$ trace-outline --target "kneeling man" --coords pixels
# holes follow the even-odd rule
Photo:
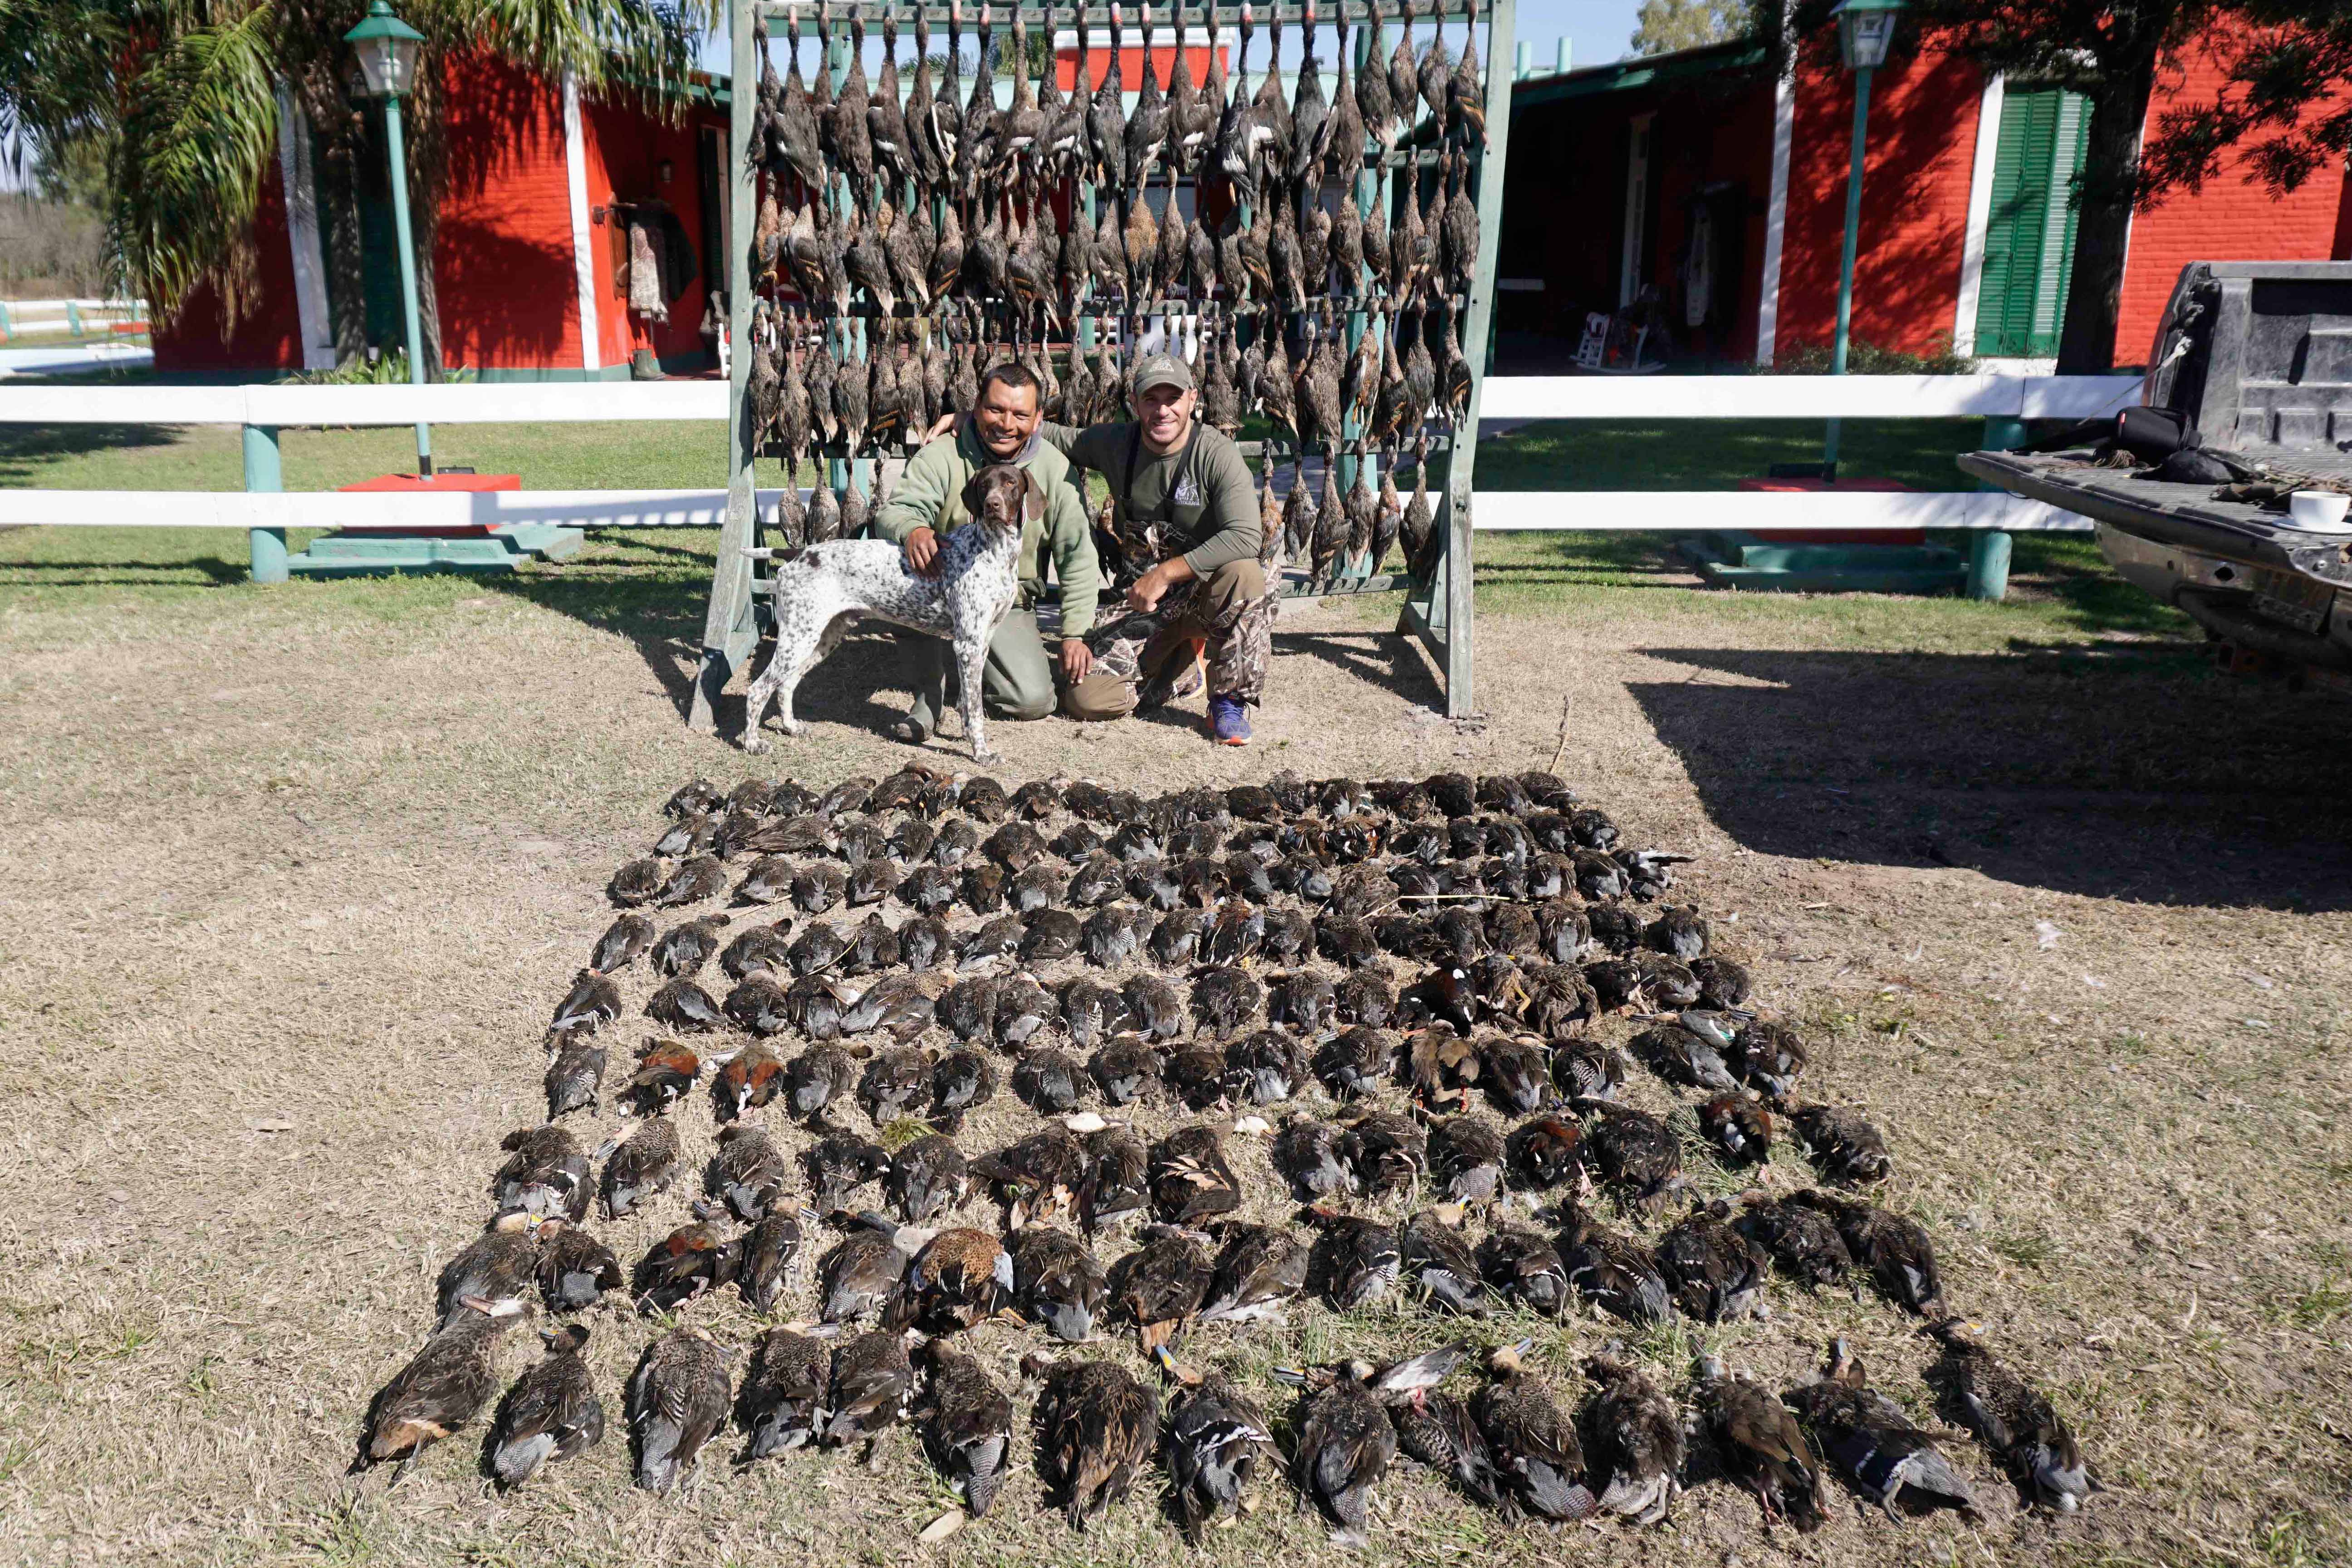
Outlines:
[[[1205,658],[1210,735],[1219,744],[1244,745],[1252,736],[1247,709],[1262,700],[1280,587],[1261,564],[1263,519],[1245,461],[1231,438],[1194,418],[1199,398],[1191,367],[1181,358],[1160,353],[1139,362],[1129,391],[1135,420],[1078,428],[1048,423],[1040,435],[1076,464],[1106,476],[1123,534],[1134,538],[1156,524],[1166,555],[1131,584],[1124,616],[1095,633],[1097,677],[1072,694],[1068,710],[1078,719],[1115,719],[1195,689]]]
[[[920,574],[936,574],[940,537],[968,521],[960,498],[975,470],[992,464],[1012,463],[1029,470],[1048,496],[1043,519],[1028,522],[1020,546],[1020,595],[990,642],[982,698],[989,718],[1023,721],[1045,718],[1055,709],[1058,692],[1074,712],[1117,700],[1124,687],[1098,670],[1085,635],[1092,628],[1101,583],[1097,558],[1080,498],[1070,483],[1068,459],[1039,436],[1041,387],[1027,367],[1009,361],[991,368],[982,381],[973,416],[921,447],[874,524],[879,536],[902,545],[908,566]],[[890,726],[892,737],[916,744],[929,740],[947,705],[953,650],[939,640],[933,665],[919,683],[911,716]],[[1062,618],[1057,650],[1049,658],[1034,613],[1049,563],[1059,584]]]

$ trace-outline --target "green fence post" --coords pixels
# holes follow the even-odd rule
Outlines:
[[[2014,543],[2009,532],[1997,530],[1979,530],[1971,537],[1967,593],[1971,599],[1998,603],[2004,598]],[[1987,418],[1981,449],[1997,451],[2016,449],[2027,443],[2027,430],[2022,419],[2002,416]],[[1980,480],[1978,487],[1981,490],[1998,490],[2000,487]]]
[[[274,427],[247,425],[243,427],[244,489],[249,493],[278,493],[283,489],[278,429]],[[250,581],[262,584],[286,583],[289,576],[285,529],[255,527],[249,531]]]
[[[78,302],[68,300],[67,303],[68,324],[70,334],[77,339],[84,335],[84,328]]]

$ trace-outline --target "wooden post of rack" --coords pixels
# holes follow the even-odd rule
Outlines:
[[[728,146],[730,198],[726,226],[730,343],[730,414],[727,431],[728,506],[722,527],[688,722],[697,731],[714,731],[718,702],[734,671],[747,665],[761,637],[751,563],[742,552],[759,539],[754,464],[757,448],[746,393],[752,352],[750,339],[752,302],[751,247],[758,199],[751,145],[759,67],[754,46],[754,0],[730,0],[732,85]]]
[[[1397,629],[1422,641],[1444,669],[1446,715],[1462,718],[1475,711],[1473,668],[1473,533],[1472,483],[1494,300],[1496,268],[1509,131],[1515,26],[1515,0],[1494,0],[1488,13],[1489,33],[1481,57],[1486,67],[1486,145],[1475,161],[1480,244],[1461,339],[1471,374],[1467,414],[1448,445],[1446,496],[1435,525],[1446,531],[1446,549],[1424,592],[1409,595]]]

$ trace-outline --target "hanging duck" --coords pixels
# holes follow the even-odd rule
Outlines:
[[[883,57],[866,113],[868,137],[876,172],[885,183],[884,196],[900,196],[903,184],[916,177],[917,163],[907,124],[898,79],[896,5],[892,5],[885,12],[883,23]]]
[[[1413,51],[1412,35],[1413,14],[1412,0],[1405,0],[1399,42],[1389,58],[1387,74],[1391,127],[1384,149],[1392,152],[1399,139],[1412,128],[1418,118],[1419,72]]]
[[[1432,35],[1428,46],[1422,55],[1416,70],[1416,86],[1419,96],[1435,126],[1442,132],[1445,125],[1445,110],[1449,99],[1452,76],[1452,58],[1443,36],[1443,26],[1433,4],[1432,9]]]
[[[1256,136],[1257,131],[1248,79],[1248,52],[1254,28],[1252,7],[1244,3],[1240,16],[1241,44],[1233,94],[1220,104],[1211,148],[1216,171],[1222,174],[1234,200],[1236,216],[1242,205],[1258,206]],[[1222,76],[1213,53],[1213,89],[1222,91]],[[1234,280],[1227,279],[1229,290]]]
[[[1176,169],[1171,162],[1167,168],[1166,196],[1160,223],[1154,275],[1154,296],[1162,300],[1173,298],[1181,285],[1191,247],[1185,221],[1178,199]]]
[[[1293,116],[1281,90],[1281,30],[1279,7],[1276,8],[1269,25],[1269,57],[1253,100],[1253,112],[1262,134],[1255,138],[1265,178],[1271,187],[1278,187],[1286,176],[1294,138]]]
[[[900,111],[905,161],[919,202],[934,194],[945,194],[946,169],[934,113],[935,99],[929,64],[929,33],[927,11],[918,5],[914,31],[917,62],[912,81]]]
[[[1123,145],[1124,190],[1139,193],[1144,189],[1165,147],[1170,127],[1168,104],[1161,92],[1152,49],[1153,30],[1150,5],[1147,0],[1140,9],[1144,40],[1143,78],[1135,110],[1124,127]]]
[[[1111,55],[1104,80],[1093,94],[1087,118],[1088,137],[1098,198],[1103,190],[1116,188],[1130,196],[1138,187],[1119,184],[1126,160],[1126,132],[1121,69],[1121,21],[1118,4],[1110,5]]]
[[[998,123],[992,154],[996,164],[993,174],[1001,184],[1012,184],[1024,190],[1032,188],[1027,177],[1035,168],[1037,142],[1045,127],[1045,114],[1037,103],[1031,85],[1025,10],[1016,3],[1013,24],[1013,85],[1011,101]]]
[[[997,65],[990,6],[982,5],[978,62],[973,84],[963,108],[959,136],[959,164],[961,190],[966,198],[985,197],[991,193],[990,180],[993,173],[998,114],[993,89],[993,79]]]
[[[865,72],[863,8],[852,10],[851,40],[847,69],[831,114],[832,145],[835,167],[845,179],[852,202],[870,215],[880,194],[875,176],[875,155],[867,118],[872,97]]]
[[[804,202],[821,197],[826,189],[816,114],[800,64],[800,32],[797,7],[788,15],[787,36],[790,58],[789,73],[782,91],[779,110],[769,120],[769,139],[774,156],[785,161],[801,181]]]
[[[1460,53],[1447,84],[1446,131],[1468,149],[1483,148],[1486,139],[1486,106],[1475,41],[1477,17],[1476,0],[1469,0],[1465,18],[1465,31]]]
[[[1316,14],[1313,0],[1307,0],[1304,12],[1303,54],[1296,81],[1291,116],[1292,135],[1285,171],[1288,179],[1310,203],[1318,193],[1308,183],[1308,176],[1314,174],[1318,187],[1331,128],[1329,104],[1323,92],[1320,64],[1316,54]]]
[[[1338,292],[1352,298],[1363,290],[1364,237],[1361,213],[1351,186],[1344,192],[1338,215],[1333,221],[1329,244],[1329,264],[1337,272]]]
[[[1475,205],[1467,191],[1467,154],[1457,150],[1448,156],[1439,250],[1445,291],[1453,297],[1467,299],[1476,272],[1480,243],[1479,222]]]
[[[897,296],[908,302],[914,316],[927,315],[932,303],[928,273],[938,245],[925,211],[928,202],[919,196],[905,211],[895,210],[887,199],[882,203],[878,219],[882,231],[882,247]]]
[[[1393,152],[1398,132],[1386,59],[1383,23],[1379,6],[1371,6],[1360,57],[1362,64],[1354,79],[1354,107],[1360,133],[1376,142],[1382,158]]]
[[[1170,72],[1168,93],[1168,155],[1171,169],[1190,175],[1199,165],[1200,157],[1213,135],[1221,104],[1213,106],[1205,100],[1196,85],[1190,60],[1184,0],[1174,0],[1176,37],[1175,55]],[[1211,52],[1213,79],[1216,73],[1214,40],[1213,37]],[[1221,80],[1216,90],[1222,95]]]

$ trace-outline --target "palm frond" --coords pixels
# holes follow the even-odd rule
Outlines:
[[[231,20],[194,27],[165,41],[128,84],[111,224],[132,279],[160,321],[170,321],[199,281],[215,281],[230,319],[240,315],[252,282],[251,226],[278,135],[275,7],[265,3]]]

